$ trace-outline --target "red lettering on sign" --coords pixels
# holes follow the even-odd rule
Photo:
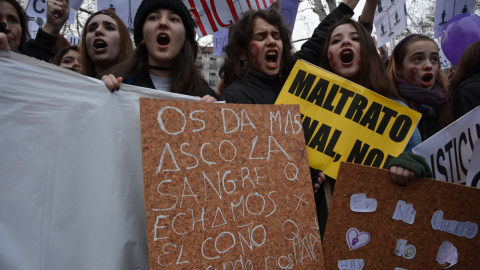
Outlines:
[[[257,5],[257,9],[260,10],[261,8],[258,0],[255,0],[255,1]]]
[[[214,1],[215,0],[210,0],[211,5],[213,13],[214,13],[215,18],[220,26],[225,28],[231,25],[233,22],[230,20],[228,24],[224,24],[219,17],[217,11]]]
[[[239,19],[234,6],[232,0],[228,0],[227,2],[229,6],[229,8],[233,17],[234,21],[238,21]],[[271,0],[273,1],[275,0]]]
[[[196,9],[195,3],[194,5],[194,0],[188,0],[190,5],[190,7],[195,9],[193,12],[194,16],[196,17],[198,22],[198,26],[203,36],[207,35],[207,34],[204,27],[199,15]]]

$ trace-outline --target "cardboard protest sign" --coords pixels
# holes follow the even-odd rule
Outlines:
[[[443,269],[450,265],[455,265],[454,269],[477,269],[480,258],[478,251],[480,247],[478,228],[480,221],[480,208],[467,206],[477,203],[480,198],[480,189],[425,178],[412,180],[405,188],[395,185],[391,179],[389,171],[355,164],[342,162],[333,197],[323,243],[326,269]]]
[[[432,171],[434,179],[461,184],[465,184],[471,158],[475,143],[480,137],[480,107],[477,107],[448,126],[435,134],[414,148],[413,152],[424,157],[429,165]]]
[[[399,155],[404,149],[420,118],[420,114],[404,106],[334,74],[303,61],[297,61],[277,99],[275,104],[299,104],[302,115],[302,120],[307,146],[307,151],[311,167],[322,170],[331,177],[336,178],[340,162],[344,161],[357,163],[382,168],[391,157]]]
[[[314,200],[298,106],[216,104],[170,101],[141,98],[140,102],[146,214],[147,218],[147,235],[149,250],[149,261],[151,269],[252,269],[256,268],[271,269],[285,268],[302,269],[323,269],[323,258]]]

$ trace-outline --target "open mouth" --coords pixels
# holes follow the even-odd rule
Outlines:
[[[165,46],[169,44],[170,43],[170,39],[168,35],[164,34],[160,34],[157,38],[157,44],[162,45],[160,46]]]
[[[349,64],[353,62],[354,56],[353,51],[352,51],[348,49],[343,51],[342,51],[340,55],[340,60],[342,63],[343,64]]]
[[[429,73],[422,76],[421,81],[422,79],[422,85],[425,87],[427,87],[431,85],[432,83],[433,75]]]
[[[96,40],[93,45],[95,49],[102,49],[107,47],[107,45],[104,41],[100,40]]]
[[[278,53],[274,51],[269,51],[266,56],[265,59],[268,65],[273,66],[277,65]]]

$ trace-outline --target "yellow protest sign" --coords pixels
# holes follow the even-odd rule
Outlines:
[[[301,113],[309,161],[312,168],[323,170],[329,176],[336,179],[341,161],[356,163],[380,168],[384,166],[390,158],[395,157],[402,153],[412,134],[420,118],[421,114],[413,110],[350,81],[299,59],[295,65],[279,95],[275,104],[299,104]]]

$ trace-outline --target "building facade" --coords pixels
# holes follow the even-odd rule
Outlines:
[[[207,82],[210,87],[217,92],[218,90],[218,86],[220,79],[218,72],[224,61],[224,57],[214,57],[213,51],[213,47],[200,47],[197,56],[196,62],[201,65],[201,73],[203,77]]]

